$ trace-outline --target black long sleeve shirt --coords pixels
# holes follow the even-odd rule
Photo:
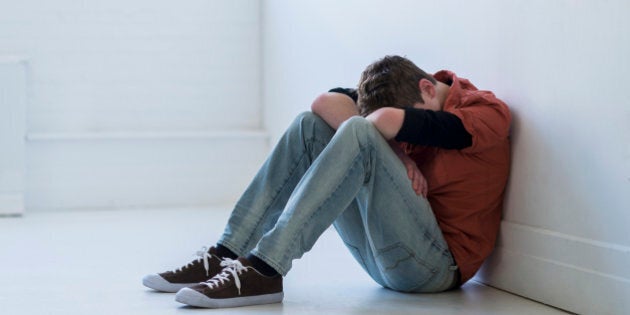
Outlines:
[[[436,111],[407,107],[406,106],[403,124],[395,138],[396,141],[405,142],[412,144],[437,147],[448,149],[463,149],[472,145],[472,136],[465,128],[460,118],[451,113],[443,111]],[[356,89],[342,88],[338,87],[328,91],[332,92],[344,94],[352,98],[356,104],[358,97]]]

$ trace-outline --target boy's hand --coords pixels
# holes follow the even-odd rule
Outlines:
[[[408,176],[412,183],[413,190],[415,191],[417,195],[421,195],[426,198],[428,191],[428,186],[427,182],[425,178],[413,160],[406,155],[401,159],[407,170]]]
[[[428,192],[428,184],[426,180],[422,173],[418,168],[415,162],[406,154],[401,149],[396,141],[390,139],[389,143],[392,148],[396,154],[400,159],[404,165],[407,171],[408,176],[411,181],[412,187],[417,195],[421,195],[426,199]]]

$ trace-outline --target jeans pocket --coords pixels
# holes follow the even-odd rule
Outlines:
[[[381,267],[383,276],[385,277],[388,287],[397,291],[412,292],[433,278],[438,271],[436,267],[432,265],[424,259],[414,254],[408,247],[401,243],[397,243],[378,250],[377,255],[377,262]]]

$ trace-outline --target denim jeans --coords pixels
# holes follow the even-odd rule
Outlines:
[[[320,236],[332,223],[354,257],[375,281],[385,287],[404,292],[438,292],[452,288],[456,281],[457,268],[427,200],[414,192],[404,166],[377,129],[366,118],[354,117],[344,122],[336,132],[319,117],[310,111],[299,115],[282,137],[269,157],[235,206],[219,243],[242,256],[251,252],[285,276],[291,268],[292,261],[310,250]]]

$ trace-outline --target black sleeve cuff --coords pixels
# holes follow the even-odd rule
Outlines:
[[[354,102],[356,103],[358,99],[358,94],[356,89],[348,88],[344,88],[338,87],[336,88],[330,89],[328,92],[340,93],[348,96],[353,99]]]
[[[407,142],[413,144],[438,147],[446,149],[463,149],[472,145],[472,137],[465,128],[459,117],[451,113],[440,111],[436,111],[413,108],[404,108],[405,114],[403,124],[395,138],[396,141]]]

